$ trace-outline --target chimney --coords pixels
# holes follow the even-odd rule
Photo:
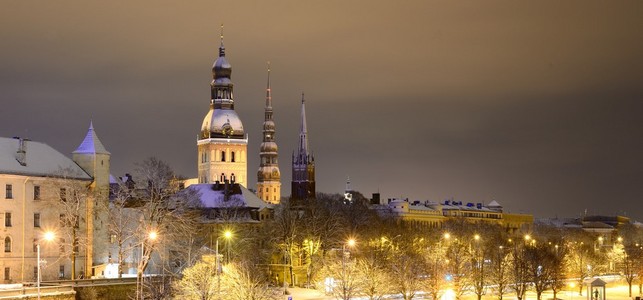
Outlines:
[[[28,139],[23,139],[19,137],[15,137],[13,138],[18,140],[18,149],[16,153],[16,160],[21,164],[19,165],[25,166],[27,165],[26,158],[27,147],[26,142],[30,140]]]

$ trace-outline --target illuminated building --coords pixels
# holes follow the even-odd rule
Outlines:
[[[291,195],[291,199],[299,200],[304,199],[315,198],[315,167],[314,156],[309,151],[308,135],[307,130],[304,95],[302,93],[301,108],[301,124],[298,148],[296,153],[293,152],[292,163],[292,174]]]
[[[410,203],[408,200],[390,199],[385,209],[379,208],[380,213],[388,214],[417,227],[440,228],[445,221],[455,218],[461,218],[471,222],[485,222],[497,224],[512,232],[518,230],[528,231],[533,225],[533,216],[528,214],[516,214],[504,212],[502,206],[495,201],[485,205],[481,203],[464,203],[460,201],[447,200],[441,203],[415,201]]]
[[[247,183],[247,146],[248,140],[241,121],[234,109],[233,84],[231,80],[232,69],[225,57],[225,48],[223,42],[223,35],[221,35],[221,43],[219,49],[219,55],[214,64],[212,70],[213,79],[211,83],[211,93],[210,108],[203,121],[197,143],[198,153],[198,183],[231,182],[235,182],[245,187]]]
[[[48,267],[42,269],[43,280],[70,279],[72,275],[71,251],[75,247],[75,277],[99,275],[107,260],[108,238],[106,214],[103,208],[107,206],[109,186],[110,154],[105,148],[90,124],[88,132],[71,159],[44,143],[18,138],[0,138],[0,185],[2,189],[0,193],[0,212],[4,229],[1,237],[4,254],[0,263],[3,271],[1,277],[5,283],[36,281],[37,256],[36,245],[41,240],[41,258],[49,262]],[[61,221],[71,217],[77,220],[75,232],[76,243],[72,243],[70,232]],[[50,242],[42,241],[45,231],[54,231],[55,239]],[[78,209],[73,212],[65,209],[61,201],[77,204]]]
[[[281,194],[281,189],[280,172],[278,164],[278,147],[275,141],[275,124],[273,120],[273,113],[271,92],[270,79],[270,69],[268,69],[268,77],[266,93],[265,114],[265,119],[263,125],[263,141],[260,147],[260,166],[257,175],[257,196],[264,201],[275,204],[280,202]]]

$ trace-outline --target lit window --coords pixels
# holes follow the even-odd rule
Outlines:
[[[40,227],[40,222],[41,218],[39,217],[41,217],[40,213],[34,213],[34,227]]]
[[[10,212],[6,212],[5,215],[5,227],[12,227],[12,214]]]
[[[12,242],[10,237],[6,237],[4,241],[5,243],[5,253],[10,253],[12,248]]]
[[[6,184],[6,194],[5,198],[8,199],[13,199],[12,186],[11,184]]]

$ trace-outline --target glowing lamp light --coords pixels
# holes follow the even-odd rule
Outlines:
[[[446,289],[442,297],[439,299],[444,300],[454,300],[456,299],[456,295],[454,291],[451,289]]]
[[[55,237],[55,234],[53,232],[49,231],[47,232],[45,232],[44,236],[44,240],[49,241],[53,241]]]

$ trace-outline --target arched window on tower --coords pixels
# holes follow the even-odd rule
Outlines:
[[[231,153],[231,162],[235,162],[235,153],[233,150]]]
[[[221,161],[224,162],[226,161],[226,153],[225,151],[221,151]]]
[[[236,178],[233,172],[231,175],[231,181],[232,183],[236,182]]]
[[[10,237],[6,237],[4,241],[5,245],[4,249],[5,249],[4,253],[10,253],[12,250],[12,242]]]
[[[223,182],[225,182],[226,178],[224,173],[221,173],[220,181]]]

